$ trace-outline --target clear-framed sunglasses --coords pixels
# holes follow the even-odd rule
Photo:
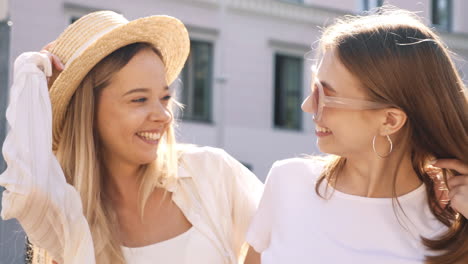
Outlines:
[[[364,100],[355,99],[338,97],[330,96],[325,95],[323,86],[317,76],[317,72],[312,72],[311,90],[310,99],[312,103],[312,109],[315,121],[320,121],[322,116],[323,110],[324,107],[337,108],[343,109],[358,110],[363,110],[380,109],[389,107],[393,107],[391,105],[375,102]]]

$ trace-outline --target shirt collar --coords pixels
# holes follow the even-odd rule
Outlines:
[[[182,165],[184,164],[180,164],[178,168],[177,178],[191,178],[192,176],[190,172]]]
[[[166,186],[166,190],[170,191],[168,192],[176,193],[178,189],[180,180],[185,179],[192,178],[192,176],[187,169],[182,166],[182,164],[180,164],[178,168],[178,171],[176,177],[168,182]]]

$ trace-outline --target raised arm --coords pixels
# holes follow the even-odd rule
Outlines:
[[[52,111],[48,92],[46,76],[50,76],[52,69],[51,61],[46,54],[37,52],[23,53],[15,62],[14,75],[14,81],[10,91],[10,101],[6,115],[10,128],[3,146],[3,154],[7,164],[7,169],[0,177],[0,184],[6,188],[3,194],[1,215],[3,219],[17,218],[32,243],[46,250],[51,254],[58,263],[95,263],[93,243],[87,221],[82,212],[81,199],[75,188],[67,184],[61,168],[52,151]]]

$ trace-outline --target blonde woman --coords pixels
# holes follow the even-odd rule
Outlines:
[[[468,115],[468,107],[466,89],[445,46],[437,35],[410,13],[394,9],[383,9],[376,15],[341,19],[326,29],[320,41],[318,65],[313,69],[311,92],[302,105],[304,111],[313,115],[320,151],[333,155],[326,158],[298,158],[275,162],[269,174],[262,199],[248,232],[247,241],[261,256],[262,263],[329,263],[394,264],[427,263],[436,264],[468,263]],[[259,256],[253,254],[250,263],[259,263]]]
[[[182,147],[175,143],[172,117],[173,95],[169,86],[179,74],[189,53],[189,37],[184,25],[177,19],[166,16],[151,16],[129,22],[120,15],[107,10],[86,15],[67,28],[49,48],[48,52],[22,54],[15,63],[15,76],[7,116],[11,129],[5,142],[4,155],[9,168],[0,178],[0,184],[6,188],[3,198],[2,218],[18,218],[33,245],[31,255],[33,263],[108,263],[238,263],[246,253],[245,233],[262,191],[262,185],[253,174],[222,150],[212,148]],[[57,69],[52,71],[52,61]]]

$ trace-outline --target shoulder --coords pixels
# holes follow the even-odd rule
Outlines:
[[[273,164],[268,177],[267,182],[276,182],[281,185],[285,184],[289,185],[293,182],[300,183],[306,183],[308,182],[315,183],[315,181],[318,177],[323,171],[327,163],[326,159],[322,157],[316,156],[310,156],[308,157],[302,157],[286,159],[277,161]]]
[[[311,156],[309,157],[300,157],[281,160],[275,162],[272,167],[272,171],[293,173],[297,174],[301,174],[305,173],[309,174],[310,172],[317,173],[321,173],[327,162],[323,157],[315,156]]]
[[[203,178],[216,178],[220,180],[232,179],[247,175],[250,178],[257,178],[248,169],[224,150],[219,148],[207,147],[190,146],[185,148],[183,152],[180,155],[180,165],[185,168],[191,170],[193,174],[203,175]]]
[[[203,147],[192,145],[184,145],[179,148],[179,155],[181,160],[188,162],[210,163],[218,161],[227,160],[234,159],[227,152],[222,149],[213,147],[201,146]]]

